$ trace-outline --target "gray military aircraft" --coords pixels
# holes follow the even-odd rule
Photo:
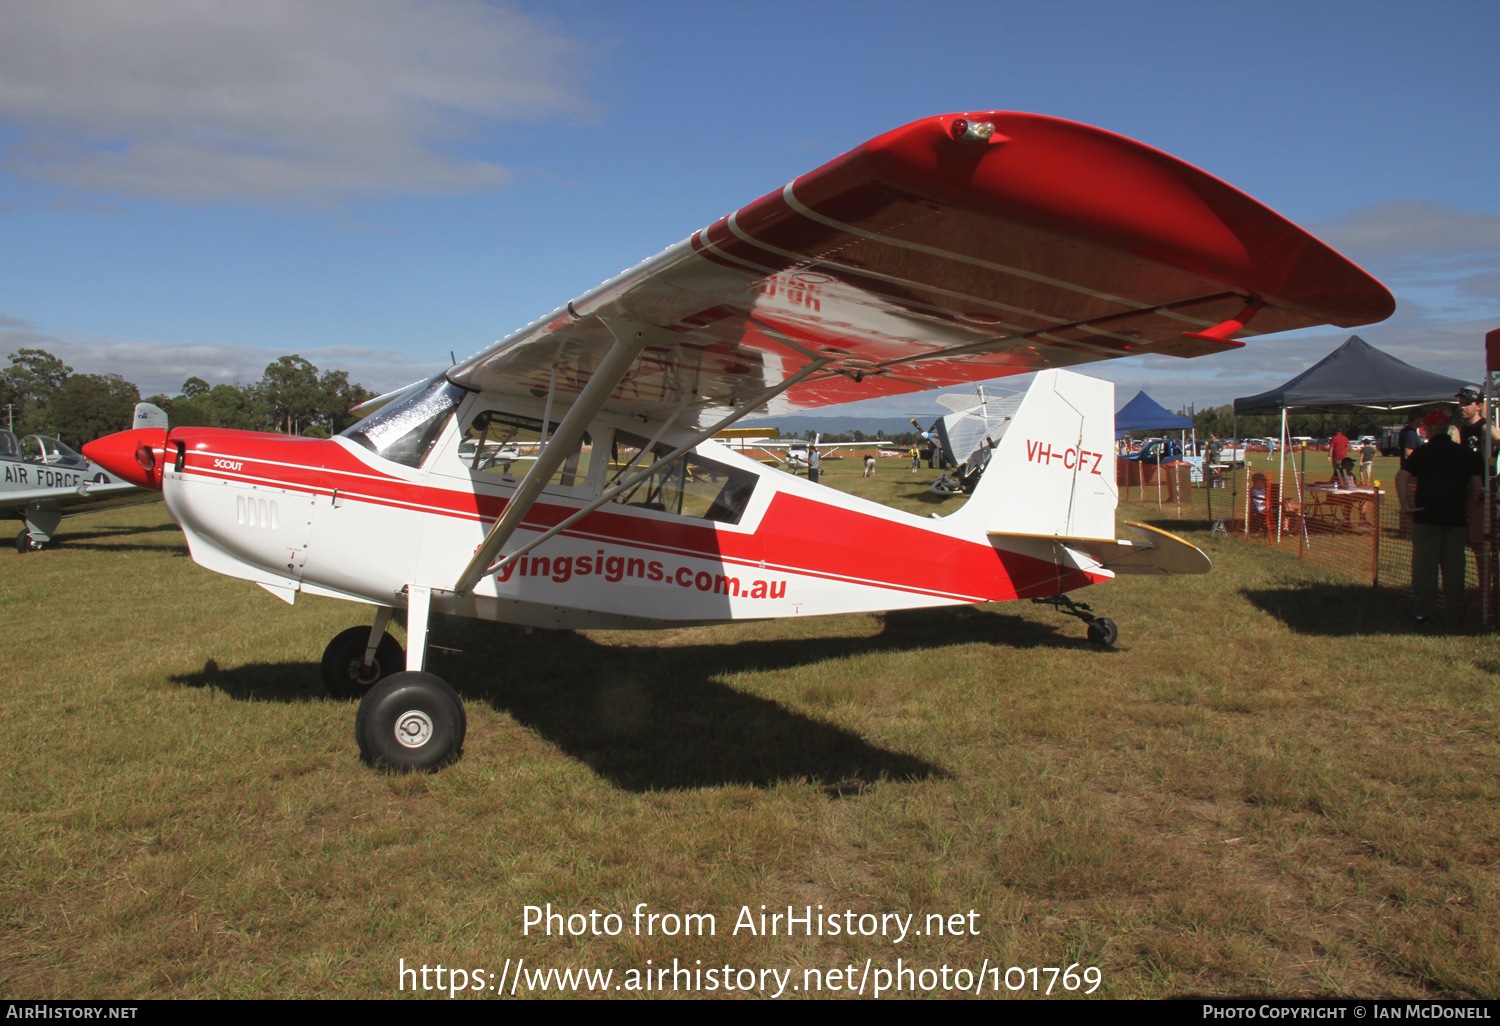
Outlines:
[[[0,512],[13,512],[25,524],[14,540],[18,553],[34,552],[50,541],[62,518],[128,504],[160,500],[160,493],[139,487],[92,462],[55,438],[34,434],[19,438],[11,431],[0,428]],[[167,427],[167,414],[152,404],[142,403],[135,405],[131,428]]]

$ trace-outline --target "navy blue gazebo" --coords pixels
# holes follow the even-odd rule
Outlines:
[[[1117,413],[1115,419],[1116,437],[1135,431],[1160,430],[1190,430],[1194,425],[1190,418],[1171,413],[1142,390]]]

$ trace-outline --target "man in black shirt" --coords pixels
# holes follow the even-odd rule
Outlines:
[[[1413,587],[1416,598],[1415,621],[1426,624],[1434,614],[1441,568],[1445,612],[1450,621],[1463,619],[1469,508],[1478,497],[1482,467],[1480,458],[1466,447],[1454,442],[1448,432],[1449,415],[1435,410],[1427,414],[1423,423],[1429,441],[1411,453],[1396,476],[1396,490],[1402,513],[1412,515]]]
[[[1461,442],[1483,457],[1483,437],[1486,420],[1484,416],[1484,398],[1480,389],[1471,385],[1460,390],[1455,397],[1459,401],[1460,407],[1461,423],[1459,429]],[[1500,431],[1493,424],[1489,426],[1492,440],[1491,447],[1492,454],[1500,451]]]

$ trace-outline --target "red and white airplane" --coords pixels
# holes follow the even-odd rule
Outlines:
[[[365,758],[400,769],[435,768],[462,749],[466,716],[452,688],[424,670],[428,618],[437,612],[554,628],[646,628],[1036,598],[1086,620],[1091,640],[1112,644],[1117,631],[1066,594],[1121,573],[1204,573],[1209,561],[1186,541],[1146,528],[1138,540],[1116,540],[1112,385],[1059,368],[1147,353],[1189,357],[1241,348],[1240,336],[1329,323],[1347,328],[1387,318],[1395,301],[1380,283],[1311,235],[1228,185],[1166,154],[1097,128],[1027,113],[985,112],[934,116],[891,131],[768,194],[404,394],[331,441],[191,427],[124,432],[87,445],[90,458],[163,493],[200,566],[257,583],[291,603],[299,592],[375,604],[374,623],[340,633],[324,653],[323,678],[334,695],[362,697],[355,732]],[[773,414],[1041,370],[998,437],[982,481],[957,513],[928,519],[868,502],[767,467],[709,439],[752,410]],[[485,462],[478,456],[498,441],[537,444],[536,460]],[[394,609],[407,610],[407,651],[385,632]]]

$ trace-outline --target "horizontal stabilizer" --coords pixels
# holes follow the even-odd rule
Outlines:
[[[1067,541],[1068,545],[1085,553],[1116,574],[1178,575],[1203,574],[1211,570],[1211,561],[1207,555],[1187,541],[1169,532],[1139,522],[1126,522],[1140,540],[1133,541],[1124,539],[1108,542],[1091,540]]]

